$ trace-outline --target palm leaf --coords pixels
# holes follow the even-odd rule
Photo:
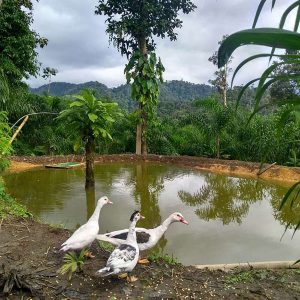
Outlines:
[[[293,192],[299,185],[300,188],[300,181],[298,182],[296,182],[288,191],[285,195],[280,204],[279,209],[280,210],[281,210],[288,200],[290,196]]]
[[[282,29],[270,28],[258,28],[256,29],[252,29],[240,31],[233,34],[226,38],[221,45],[218,52],[218,66],[219,68],[223,67],[236,49],[241,46],[246,45],[252,44],[286,49],[295,50],[300,50],[300,34],[292,31]]]
[[[257,78],[255,79],[254,79],[250,81],[245,85],[243,87],[239,93],[237,100],[236,109],[238,108],[240,102],[243,95],[249,86],[250,86],[257,81],[261,80],[259,79],[261,78]]]
[[[297,32],[299,27],[300,19],[300,1],[297,2],[299,3],[297,12],[296,17],[294,28],[294,31]]]
[[[256,26],[258,19],[265,4],[267,0],[261,0],[261,2],[260,2],[257,10],[255,16],[254,21],[252,26],[253,30]]]
[[[233,82],[239,70],[245,65],[249,62],[258,58],[269,57],[273,56],[271,55],[273,54],[269,54],[265,53],[267,54],[259,54],[251,56],[248,58],[242,61],[236,68],[233,74],[231,82],[231,86],[233,86]],[[272,55],[279,58],[286,58],[295,59],[299,58],[300,60],[300,55],[294,54],[286,54],[280,55],[276,54],[278,55]]]

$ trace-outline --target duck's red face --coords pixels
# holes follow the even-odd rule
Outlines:
[[[175,213],[174,215],[176,216],[174,216],[176,220],[177,221],[187,225],[189,224],[187,220],[185,220],[185,219],[181,213]]]

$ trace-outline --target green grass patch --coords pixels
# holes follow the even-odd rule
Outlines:
[[[114,247],[113,245],[109,243],[104,241],[99,241],[98,239],[97,243],[98,245],[101,249],[110,253],[115,249],[115,245]]]
[[[11,216],[20,217],[31,217],[32,215],[27,211],[26,207],[18,203],[18,202],[5,192],[5,188],[3,182],[0,177],[0,219],[5,219]]]
[[[172,255],[171,256],[167,254],[159,253],[152,252],[148,257],[148,260],[151,262],[162,263],[162,262],[168,265],[174,266],[177,265],[181,265],[179,261]]]
[[[253,282],[254,279],[252,274],[251,271],[242,271],[242,272],[235,274],[231,274],[226,276],[225,279],[225,283],[229,285],[233,285],[239,283],[246,283]]]

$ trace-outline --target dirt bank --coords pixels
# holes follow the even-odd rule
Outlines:
[[[229,273],[218,271],[198,270],[192,267],[169,266],[164,263],[153,263],[147,266],[138,266],[133,273],[140,278],[137,282],[130,284],[116,278],[103,279],[96,276],[95,272],[106,263],[109,254],[94,244],[92,249],[97,258],[87,260],[81,273],[74,274],[70,282],[65,276],[56,273],[62,262],[62,255],[56,251],[60,244],[71,234],[65,230],[38,223],[32,220],[18,219],[12,219],[1,222],[0,229],[0,299],[34,299],[150,299],[284,299],[300,299],[300,273],[296,270],[258,270],[236,271]],[[4,289],[8,294],[3,294]]]
[[[236,176],[267,179],[268,180],[273,180],[290,183],[300,181],[300,168],[284,167],[284,166],[264,164],[261,171],[259,163],[230,160],[222,160],[200,157],[178,156],[162,156],[156,155],[140,156],[129,154],[124,154],[122,155],[99,155],[94,159],[99,163],[104,162],[127,161],[145,161],[170,163],[192,168]],[[37,156],[19,157],[11,156],[12,166],[10,170],[15,171],[21,171],[27,168],[49,164],[70,161],[78,161],[80,162],[84,160],[83,156],[70,155],[68,156]],[[267,170],[258,176],[257,173],[266,169]],[[270,166],[271,168],[267,169]]]

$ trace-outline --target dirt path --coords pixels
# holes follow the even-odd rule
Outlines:
[[[103,279],[96,276],[94,272],[105,265],[108,253],[101,249],[95,244],[92,248],[96,258],[87,260],[83,267],[83,271],[74,275],[70,282],[67,277],[56,273],[62,263],[62,255],[57,252],[57,248],[69,235],[68,231],[51,227],[31,220],[19,219],[13,219],[1,222],[0,233],[0,299],[57,299],[179,299],[291,299],[300,299],[300,274],[297,270],[259,271],[250,270],[241,272],[226,273],[219,271],[198,270],[192,267],[168,266],[164,262],[151,264],[147,266],[138,266],[133,273],[140,278],[137,282],[130,284],[116,278]]]
[[[271,165],[267,164],[263,164],[263,170],[268,169],[258,177],[257,173],[260,171],[260,164],[258,163],[229,160],[222,160],[200,157],[178,156],[161,156],[157,155],[139,156],[131,154],[122,154],[120,155],[99,155],[94,158],[98,163],[105,162],[128,161],[145,161],[169,163],[191,168],[236,176],[255,178],[259,178],[289,183],[300,181],[300,168],[296,168],[274,165],[271,168],[267,169]],[[41,166],[47,164],[71,161],[76,161],[80,162],[84,160],[84,157],[79,155],[70,155],[66,156],[39,156],[17,157],[15,156],[11,157],[12,165],[10,169],[12,171],[22,171],[27,168],[31,168],[37,166]]]

